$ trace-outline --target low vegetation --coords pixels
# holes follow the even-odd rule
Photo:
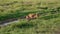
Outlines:
[[[0,0],[0,23],[3,23],[1,22],[6,20],[15,18],[19,20],[18,21],[13,23],[13,22],[10,24],[9,25],[0,27],[0,34],[60,34],[60,0]],[[33,14],[38,13],[39,15],[39,17],[35,19],[31,19],[29,22],[27,19],[24,18],[30,14],[32,13]]]

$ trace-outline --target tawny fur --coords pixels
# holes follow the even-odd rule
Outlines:
[[[37,14],[29,14],[26,16],[26,20],[27,18],[28,20],[38,18],[40,16]]]

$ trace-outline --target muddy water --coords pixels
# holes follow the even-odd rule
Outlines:
[[[9,24],[18,22],[18,19],[14,18],[15,19],[10,19],[3,21],[0,22],[0,26],[5,26]]]
[[[21,19],[25,19],[25,16],[22,16],[18,18],[13,18],[2,21],[0,21],[0,26],[4,26],[9,24],[18,22],[20,18]]]

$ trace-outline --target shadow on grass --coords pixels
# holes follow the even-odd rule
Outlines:
[[[41,17],[41,19],[45,19],[46,20],[56,18],[60,16],[57,15],[51,15],[47,16]]]
[[[22,28],[29,28],[34,27],[34,25],[30,23],[23,23],[25,24],[18,25],[15,27]]]
[[[30,13],[37,13],[35,12],[24,12],[17,10],[15,12],[14,11],[12,15],[12,13],[2,16],[1,14],[0,19],[0,23],[4,24],[4,23],[9,22],[16,21],[14,20],[21,18],[19,19],[24,19],[26,15],[28,15]]]
[[[1,14],[0,17],[0,21],[3,21],[8,19],[17,18],[23,18],[30,13],[37,13],[35,12],[25,12],[17,10],[15,12],[11,13],[8,14],[7,12],[7,14],[2,16]]]

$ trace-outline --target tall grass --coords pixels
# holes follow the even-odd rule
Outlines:
[[[18,19],[19,18],[23,18],[24,17],[30,13],[36,13],[40,14],[39,18],[28,21],[25,19],[20,19],[17,21],[19,22],[15,22],[4,27],[1,27],[0,30],[0,34],[58,34],[59,33],[60,34],[59,31],[60,33],[60,0],[0,0],[0,21],[3,21],[8,19],[17,18]]]

